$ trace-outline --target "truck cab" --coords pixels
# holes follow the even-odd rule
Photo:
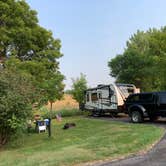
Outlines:
[[[125,107],[126,111],[129,115],[131,117],[131,121],[135,123],[138,123],[143,122],[144,118],[148,117],[151,121],[157,120],[156,119],[160,116],[165,117],[166,115],[166,92],[151,92],[147,93],[142,93],[132,94],[126,99],[125,103]]]

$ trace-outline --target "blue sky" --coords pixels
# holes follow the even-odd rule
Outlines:
[[[62,45],[61,52],[65,55],[60,60],[60,70],[66,77],[65,83],[66,85],[66,89],[69,89],[71,85],[71,78],[76,78],[82,73],[86,75],[88,85],[92,87],[98,84],[107,84],[111,83],[115,80],[109,76],[109,69],[107,65],[109,60],[118,54],[123,52],[126,42],[132,34],[138,30],[147,30],[151,27],[159,28],[166,25],[166,0],[91,0],[26,0],[32,8],[38,12],[39,24],[53,32],[55,38],[61,39]]]

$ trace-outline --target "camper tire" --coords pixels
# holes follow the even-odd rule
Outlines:
[[[104,115],[104,111],[102,110],[98,110],[97,113],[98,111],[98,115],[99,117]]]
[[[110,112],[110,116],[113,117],[117,117],[118,113],[114,112]]]
[[[92,111],[92,114],[90,114],[94,117],[97,116],[97,112],[96,111]]]
[[[131,121],[134,123],[139,123],[143,122],[143,117],[141,112],[139,111],[132,111],[131,114]]]
[[[96,112],[96,110],[92,112],[92,116],[97,117],[95,116],[99,117],[102,116],[103,112],[102,114],[102,111],[97,110]]]

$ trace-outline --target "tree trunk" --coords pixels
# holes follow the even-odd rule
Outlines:
[[[1,133],[0,136],[0,147],[6,144],[8,139],[6,138],[8,138],[7,133]]]
[[[54,102],[50,102],[50,117],[52,113],[53,103]]]

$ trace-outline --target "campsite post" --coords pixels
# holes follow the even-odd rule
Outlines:
[[[49,119],[48,132],[48,136],[51,137],[51,118],[49,118]]]
[[[52,104],[53,104],[51,100],[50,103],[50,114],[49,121],[48,132],[48,136],[51,137],[51,125],[52,111]]]

